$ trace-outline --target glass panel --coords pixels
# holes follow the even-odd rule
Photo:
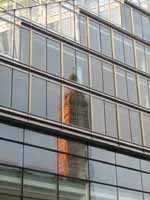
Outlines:
[[[0,123],[0,137],[5,138],[12,140],[23,142],[23,130],[22,128],[14,127],[16,126],[11,126],[6,124]]]
[[[134,25],[133,23],[134,27],[134,32],[137,36],[142,37],[142,23],[141,14],[139,13],[134,9],[133,10],[133,21]]]
[[[21,27],[16,26],[15,29],[15,38],[14,53],[14,57],[24,63],[28,65],[29,65],[29,57],[30,59],[29,50],[30,39],[29,30],[26,29]]]
[[[88,56],[85,54],[81,52],[76,52],[76,60],[77,70],[76,68],[77,72],[76,70],[77,81],[78,83],[83,84],[87,86],[89,85],[89,80],[88,75],[89,77],[88,64]]]
[[[92,21],[90,21],[89,28],[90,39],[89,37],[90,41],[90,48],[95,50],[99,52],[100,52],[100,36],[99,25]]]
[[[73,179],[60,177],[59,180],[59,199],[72,200],[88,200],[88,184],[86,182],[82,181],[75,180]]]
[[[50,82],[47,82],[47,117],[50,119],[58,121],[61,121],[61,94],[60,85]]]
[[[79,15],[79,29],[80,39],[80,43],[86,46],[87,46],[87,26],[86,17]]]
[[[132,103],[138,104],[138,100],[137,87],[136,77],[135,74],[129,73],[127,71],[127,79],[128,93],[128,100]]]
[[[23,146],[19,144],[6,141],[1,140],[0,143],[0,163],[11,165],[20,166],[22,166],[23,152]]]
[[[104,88],[104,92],[106,93],[114,96],[114,81],[113,66],[111,64],[103,62],[103,74]]]
[[[140,93],[140,100],[141,98],[140,104],[145,107],[149,108],[150,104],[149,103],[149,96],[148,85],[148,81],[147,80],[140,77],[139,79]]]
[[[57,153],[51,151],[45,150],[38,148],[31,147],[29,146],[25,146],[24,149],[24,167],[36,170],[44,171],[49,172],[57,173]]]
[[[24,140],[26,140],[23,142],[30,144],[46,148],[53,149],[57,149],[57,138],[52,136],[40,133],[35,131],[29,130],[26,129],[25,132],[25,136]]]
[[[41,70],[44,70],[45,72],[46,68],[46,38],[43,37],[45,36],[42,36],[33,32],[32,35],[32,66],[36,67]]]
[[[146,68],[145,57],[144,46],[139,43],[136,43],[136,64],[138,69],[143,71],[146,72]]]
[[[92,84],[92,88],[99,91],[103,91],[103,87],[102,72],[102,62],[98,59],[95,57],[91,56],[91,68]]]
[[[150,117],[147,115],[143,114],[143,120],[144,134],[144,142],[145,146],[146,146],[150,147],[150,137],[149,133],[150,123]]]
[[[129,120],[129,113],[127,108],[119,106],[118,109],[119,107],[119,117],[120,133],[120,139],[126,140],[127,141],[131,141],[130,125]]]
[[[93,131],[98,133],[105,134],[105,123],[104,108],[104,101],[100,99],[93,97],[92,100],[93,116]]]
[[[148,16],[146,16],[142,15],[142,19],[143,33],[143,38],[148,41],[150,41],[150,21]]]
[[[119,187],[119,200],[131,199],[134,200],[143,200],[143,194],[140,192],[133,191],[129,190],[121,189]]]
[[[120,61],[123,62],[124,62],[124,56],[123,41],[123,36],[119,34],[116,32],[114,32],[114,49],[115,53],[114,51],[115,57],[115,59]]]
[[[11,102],[11,81],[12,71],[11,69],[6,67],[0,66],[0,84],[1,86],[3,85],[4,87],[0,87],[0,105],[6,106],[10,106]]]
[[[28,74],[18,71],[14,70],[13,73],[13,81],[12,98],[12,107],[18,110],[20,110],[26,112],[28,111]]]
[[[131,16],[130,9],[131,11],[130,7],[126,6],[128,5],[122,4],[121,7],[122,21],[122,28],[130,32],[131,32],[132,29],[131,24]]]
[[[119,167],[117,167],[118,184],[120,186],[134,189],[138,190],[142,190],[141,177],[141,176],[140,172],[127,169]]]
[[[12,196],[8,195],[4,195],[0,194],[0,199],[5,200],[20,200],[20,197]]]
[[[98,13],[98,0],[91,0],[93,1],[89,0],[86,0],[87,8],[89,11],[90,12],[91,12],[97,15]]]
[[[116,68],[116,86],[117,86],[116,88],[117,92],[117,96],[122,99],[127,100],[128,96],[127,98],[127,87],[126,76],[126,72],[119,68]]]
[[[31,113],[37,115],[42,116],[46,116],[46,80],[41,79],[37,77],[32,77],[32,102]],[[39,92],[40,90],[40,94]]]
[[[141,160],[141,170],[146,172],[150,172],[150,162],[146,160]]]
[[[60,44],[52,40],[49,40],[48,38],[47,43],[47,72],[51,73],[55,75],[60,76],[60,64],[61,66],[60,61]]]
[[[94,181],[102,183],[114,184],[115,186],[116,182],[116,171],[115,166],[110,165],[102,163],[101,163],[94,161],[89,161],[90,173],[90,178],[93,182]]]
[[[90,187],[91,191],[91,200],[117,200],[117,191],[115,187],[112,187],[105,185],[98,184],[92,183]]]
[[[109,0],[105,0],[103,1],[99,1],[99,15],[103,18],[109,21],[110,21],[110,7]]]
[[[126,64],[131,66],[134,67],[135,65],[134,56],[133,41],[131,39],[124,37],[124,46],[125,58],[125,62]]]
[[[130,120],[131,128],[132,138],[132,142],[140,145],[142,144],[142,137],[141,132],[140,117],[139,112],[134,111],[130,110]]]
[[[34,199],[51,200],[56,200],[57,198],[57,180],[55,175],[48,174],[46,173],[42,173],[26,170],[25,170],[24,174],[23,191],[23,195],[27,197],[36,198]]]
[[[67,123],[84,128],[89,129],[90,127],[90,113],[89,100],[89,96],[85,94],[71,88],[64,88],[64,103],[63,107],[64,113],[64,122]]]
[[[147,71],[149,74],[150,72],[150,48],[145,48],[146,59]]]
[[[118,137],[117,132],[117,126],[116,111],[116,105],[108,102],[105,102],[105,110],[106,126],[106,134],[112,137],[118,138],[116,137]]]
[[[110,1],[110,20],[113,24],[115,24],[119,26],[121,26],[121,16],[120,3],[115,1],[111,1],[113,2]]]
[[[150,174],[142,173],[142,178],[143,186],[143,190],[147,192],[150,192]]]
[[[44,5],[41,6],[39,5],[31,8],[33,9],[31,10],[32,14],[32,20],[34,23],[38,23],[38,24],[43,26],[46,27],[46,6]]]
[[[0,194],[1,192],[0,199],[3,200],[16,200],[18,199],[14,197],[14,198],[10,196],[10,198],[6,198],[6,196],[3,196],[5,192],[8,196],[9,194],[16,195],[21,195],[21,185],[22,171],[20,169],[4,166],[0,166]]]
[[[115,153],[110,151],[109,151],[99,148],[91,146],[89,146],[89,158],[102,161],[109,162],[115,164]]]
[[[102,53],[110,57],[112,57],[112,51],[111,40],[111,36],[110,29],[106,28],[108,27],[100,26],[101,40],[102,49]]]
[[[59,174],[63,175],[64,176],[75,177],[73,178],[87,179],[88,177],[88,167],[87,163],[88,164],[86,159],[84,159],[76,157],[61,153],[58,153],[58,170]]]

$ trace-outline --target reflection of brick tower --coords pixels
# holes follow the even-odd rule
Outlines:
[[[64,95],[64,122],[70,124],[80,127],[87,128],[88,130],[89,126],[88,103],[84,94],[80,92],[70,88],[65,88]],[[68,159],[67,155],[61,155],[60,153],[59,158],[59,172],[64,175],[69,175],[78,176],[79,172],[82,173],[83,165],[85,163],[79,163],[78,159],[77,159],[70,157]],[[83,147],[82,146],[76,145],[75,146],[73,142],[64,140],[59,138],[58,145],[60,151],[71,152],[76,152],[76,154],[85,150],[81,148]],[[71,75],[70,80],[77,81],[77,78],[75,74]]]

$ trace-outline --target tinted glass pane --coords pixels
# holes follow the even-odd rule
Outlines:
[[[126,72],[118,68],[116,68],[116,79],[117,89],[116,87],[117,91],[117,96],[122,99],[127,100],[127,87],[126,76]]]
[[[140,172],[126,169],[124,168],[117,167],[118,184],[120,186],[134,189],[138,190],[142,190],[141,177],[141,176]]]
[[[12,100],[12,107],[19,110],[27,112],[28,110],[28,74],[18,71],[14,70],[13,73],[13,83]]]
[[[120,60],[118,61],[124,62],[124,57],[123,42],[123,36],[115,32],[114,33],[114,41],[115,49],[114,47],[115,53],[114,51],[115,57],[115,59]]]
[[[90,187],[91,191],[91,200],[102,200],[100,199],[104,200],[102,199],[109,200],[117,200],[117,191],[115,187],[111,187],[106,185],[96,184],[92,183]]]
[[[87,28],[86,17],[80,15],[79,18],[79,30],[80,34],[79,32],[80,36],[80,43],[84,45],[87,45]]]
[[[25,143],[31,144],[42,147],[53,149],[57,149],[57,138],[49,135],[47,135],[37,132],[31,130],[27,130],[26,128],[25,133]]]
[[[129,113],[127,108],[119,106],[119,120],[120,124],[119,122],[120,128],[120,138],[127,141],[131,141],[130,125],[129,122]]]
[[[142,142],[141,128],[140,121],[140,117],[139,112],[134,111],[130,110],[130,122],[131,126],[132,140],[133,143],[140,144],[141,146]]]
[[[104,92],[111,95],[114,95],[114,81],[113,70],[113,66],[110,64],[103,62],[103,74],[104,88]]]
[[[84,128],[89,129],[90,127],[90,113],[89,100],[89,96],[85,94],[71,88],[64,88],[64,103],[63,107],[64,113],[64,122],[67,123]]]
[[[9,164],[9,165],[22,166],[23,152],[23,146],[19,144],[6,141],[1,140],[0,143],[0,163]]]
[[[56,84],[51,82],[47,82],[47,117],[50,119],[58,121],[61,121],[61,95],[60,86]]]
[[[95,57],[91,57],[91,68],[92,84],[92,88],[99,91],[103,91],[103,87],[102,72],[102,62],[98,59]]]
[[[36,77],[32,77],[32,108],[31,110],[32,114],[38,115],[41,116],[46,116],[46,81],[42,79]],[[40,90],[40,94],[39,92]]]
[[[90,179],[93,181],[95,181],[103,183],[116,184],[116,175],[115,166],[110,165],[102,163],[101,163],[94,161],[90,161],[89,165],[90,169]]]
[[[60,74],[60,44],[52,40],[47,40],[47,70],[48,72],[59,76]]]
[[[142,173],[142,178],[143,186],[143,190],[147,192],[150,192],[150,174]]]
[[[105,124],[104,109],[104,101],[100,99],[93,97],[92,100],[93,116],[93,128],[92,126],[93,131],[97,132],[98,133],[105,134]]]
[[[150,162],[146,160],[141,160],[141,170],[143,171],[150,172]]]
[[[148,81],[147,80],[140,77],[139,79],[140,93],[140,100],[141,98],[140,104],[145,107],[148,107],[148,109],[150,105],[149,104],[149,96],[148,85]]]
[[[33,32],[32,35],[32,65],[36,67],[41,70],[46,70],[46,38],[44,38],[44,36],[39,35]]]
[[[91,21],[90,22],[89,27],[90,41],[90,48],[91,48],[99,52],[100,50],[100,38],[99,25]]]
[[[150,73],[150,48],[145,48],[146,60],[147,72]]]
[[[88,184],[86,182],[82,181],[80,181],[72,179],[60,177],[59,182],[59,199],[72,200],[88,200]]]
[[[7,200],[20,200],[20,197],[13,196],[9,195],[4,195],[0,194],[0,199]]]
[[[88,59],[87,55],[81,52],[76,52],[76,58],[77,70],[76,68],[77,72],[76,70],[77,79],[80,84],[83,84],[87,86],[89,85],[88,76],[89,76],[88,67]]]
[[[24,151],[24,167],[37,170],[49,172],[53,172],[56,173],[57,171],[57,153],[45,150],[38,148],[31,147],[29,146],[25,146]]]
[[[117,137],[117,125],[116,112],[116,108],[115,104],[109,103],[110,102],[105,102],[105,110],[106,126],[106,134],[110,136],[118,138]]]
[[[149,133],[150,123],[150,117],[148,115],[144,115],[143,113],[143,120],[144,134],[144,142],[145,146],[146,146],[150,147],[150,137]]]
[[[135,8],[133,11],[133,21],[134,25],[133,23],[134,27],[134,32],[137,36],[142,37],[142,25],[141,14],[140,13],[135,11]]]
[[[17,141],[19,141],[23,142],[23,129],[21,128],[16,127],[1,123],[0,124],[0,137],[9,139]]]
[[[138,69],[143,71],[146,72],[146,68],[145,57],[144,46],[139,43],[136,43],[136,64]]]
[[[138,104],[138,100],[137,89],[137,85],[136,78],[135,74],[129,73],[127,71],[127,79],[128,93],[128,100],[133,103]]]
[[[80,158],[72,156],[70,156],[66,154],[58,153],[58,168],[59,174],[64,175],[62,176],[67,176],[76,178],[87,179],[88,177],[88,169],[87,160],[85,159]]]
[[[143,200],[143,194],[139,192],[127,190],[121,189],[119,189],[119,200],[131,199],[134,200]]]
[[[11,102],[11,81],[12,71],[11,69],[6,67],[0,66],[0,86],[1,84],[0,91],[0,105],[6,106],[10,106]],[[3,84],[3,88],[2,86]]]
[[[102,52],[104,54],[110,57],[112,56],[112,52],[111,39],[110,29],[106,28],[108,27],[100,26],[101,38]]]
[[[121,5],[121,9],[122,13],[121,11],[122,17],[122,27],[126,30],[130,32],[131,32],[131,16],[130,9],[131,11],[130,7],[126,6],[128,5],[123,4]]]
[[[134,57],[134,56],[133,41],[131,39],[124,37],[124,46],[125,58],[125,62],[126,64],[131,66],[134,67],[135,66]]]
[[[142,14],[142,19],[143,33],[143,37],[145,40],[150,41],[150,21],[148,17],[143,15]]]
[[[41,173],[27,170],[25,170],[24,175],[23,190],[23,194],[24,196],[33,198],[33,200],[36,199],[42,199],[55,200],[57,199],[56,194],[57,196],[57,187],[56,176],[49,174],[45,173]]]

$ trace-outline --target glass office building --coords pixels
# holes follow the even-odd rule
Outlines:
[[[35,0],[0,0],[0,7],[0,200],[150,200],[150,0],[73,0],[65,1],[57,0]]]

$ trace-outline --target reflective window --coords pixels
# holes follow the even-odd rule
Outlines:
[[[24,142],[30,144],[46,148],[53,149],[57,149],[57,138],[50,135],[43,134],[38,132],[26,129],[25,132]]]
[[[138,99],[137,88],[136,75],[133,73],[131,73],[127,72],[127,80],[128,94],[128,100],[132,103],[138,104]]]
[[[80,158],[73,156],[68,155],[66,154],[58,153],[58,173],[64,176],[74,177],[75,178],[87,179],[88,177],[88,169],[87,160],[85,159]]]
[[[0,163],[3,163],[9,165],[22,166],[23,152],[23,146],[19,144],[6,141],[0,140]]]
[[[80,181],[73,179],[60,177],[59,180],[59,199],[64,199],[68,200],[66,199],[73,200],[88,200],[88,195],[89,197],[88,190],[88,184],[86,182],[82,181]]]
[[[134,67],[135,65],[134,56],[133,41],[130,39],[126,37],[124,37],[124,48],[125,58],[125,62],[126,64],[131,66]]]
[[[118,107],[119,111],[119,117],[120,133],[120,138],[127,141],[131,141],[130,125],[129,120],[129,112],[127,108],[120,106]]]
[[[48,72],[58,76],[60,76],[60,64],[61,66],[60,59],[60,44],[52,40],[49,40],[48,38],[47,43],[47,70]]]
[[[141,160],[141,170],[146,172],[150,172],[150,162],[146,160]]]
[[[143,77],[139,77],[139,81],[140,93],[140,104],[145,107],[148,107],[148,109],[150,105],[149,100],[149,96],[148,85],[148,81],[147,80],[142,78]]]
[[[36,67],[41,70],[46,70],[46,38],[43,37],[45,36],[42,36],[33,32],[32,35],[32,66]]]
[[[133,18],[134,32],[137,36],[142,37],[142,23],[141,14],[134,9],[133,10]]]
[[[98,200],[102,199],[109,200],[117,200],[117,191],[115,187],[111,187],[106,185],[97,184],[93,183],[92,182],[90,187],[91,191],[91,200]]]
[[[103,74],[104,88],[104,92],[111,95],[114,95],[114,79],[113,66],[111,64],[103,62]]]
[[[79,30],[80,38],[79,39],[80,43],[86,46],[87,46],[87,24],[86,20],[87,20],[85,16],[79,15]]]
[[[142,19],[143,33],[143,38],[148,41],[150,41],[150,22],[149,17],[142,15]]]
[[[47,117],[50,119],[58,121],[61,121],[61,96],[60,85],[50,82],[47,82]]]
[[[133,191],[129,190],[121,189],[119,187],[119,200],[131,199],[134,200],[143,200],[143,194],[140,192]]]
[[[146,60],[147,72],[150,73],[150,48],[145,48]]]
[[[90,173],[90,180],[103,183],[107,183],[115,185],[116,183],[116,171],[115,166],[110,165],[94,161],[89,161]]]
[[[123,168],[119,167],[117,167],[117,171],[118,183],[119,186],[130,188],[138,190],[142,190],[141,176],[140,172],[136,171]]]
[[[139,112],[138,112],[131,110],[130,111],[130,120],[131,128],[132,138],[132,142],[140,145],[142,144],[142,139],[141,130],[140,117]]]
[[[12,107],[18,110],[20,110],[26,112],[28,111],[28,81],[29,77],[28,79],[28,74],[18,71],[14,70],[13,73],[13,81],[12,98]]]
[[[122,4],[121,7],[122,21],[122,28],[130,32],[131,32],[131,27],[132,29],[131,24],[131,16],[130,9],[131,11],[130,7],[126,6],[128,5]]]
[[[149,115],[143,114],[143,121],[144,135],[144,142],[145,146],[146,146],[150,147],[150,140],[149,129],[150,119]]]
[[[142,180],[143,186],[143,190],[147,192],[150,192],[150,174],[142,173]]]
[[[110,57],[112,57],[112,51],[111,40],[111,36],[110,29],[108,29],[108,28],[104,26],[100,26],[101,40],[102,49],[102,53]]]
[[[140,44],[141,43],[136,43],[136,64],[138,69],[143,71],[146,72],[146,67],[145,58],[144,45]]]
[[[92,100],[93,117],[93,131],[98,133],[105,134],[105,123],[104,108],[104,101],[100,99],[93,97]]]
[[[106,134],[112,137],[118,138],[116,137],[118,137],[117,132],[117,125],[116,110],[116,105],[108,102],[105,102],[105,116],[106,130]]]
[[[115,1],[112,1],[112,4],[111,1],[109,2],[110,6],[110,20],[112,23],[118,25],[116,26],[121,26],[121,16],[120,3]]]
[[[10,106],[11,102],[11,82],[12,70],[9,68],[2,66],[0,66],[0,86],[1,84],[0,91],[0,105],[6,106]],[[4,86],[6,87],[2,87],[2,85]]]
[[[91,68],[92,84],[92,88],[99,91],[103,91],[103,85],[102,70],[102,62],[100,60],[93,56],[91,56]]]
[[[123,62],[124,62],[124,55],[123,40],[123,36],[119,34],[116,32],[114,32],[114,49],[115,53],[114,51],[115,57],[115,59],[120,61]]]
[[[25,170],[24,172],[23,189],[23,195],[27,197],[30,197],[34,199],[43,199],[56,200],[57,198],[57,181],[56,176],[50,174],[37,172],[33,171]]]
[[[32,105],[31,110],[32,114],[38,115],[40,116],[44,116],[42,117],[46,116],[46,81],[37,77],[34,77],[33,75],[32,80]],[[39,92],[40,90],[40,94]]]
[[[116,86],[117,86],[116,88],[117,92],[117,96],[122,99],[127,100],[128,96],[127,98],[127,87],[126,76],[126,72],[123,70],[119,68],[116,68]]]
[[[45,150],[38,148],[36,148],[28,146],[24,146],[24,167],[37,170],[49,172],[57,173],[57,153],[50,151]]]
[[[100,34],[99,25],[94,22],[90,21],[89,28],[90,39],[89,37],[90,41],[90,48],[95,50],[99,52],[100,52]]]
[[[86,94],[80,92],[71,88],[66,88],[65,86],[64,91],[64,98],[63,102],[64,102],[63,108],[64,114],[64,122],[70,124],[80,127],[88,129],[90,128],[90,113],[89,100],[89,96]]]

